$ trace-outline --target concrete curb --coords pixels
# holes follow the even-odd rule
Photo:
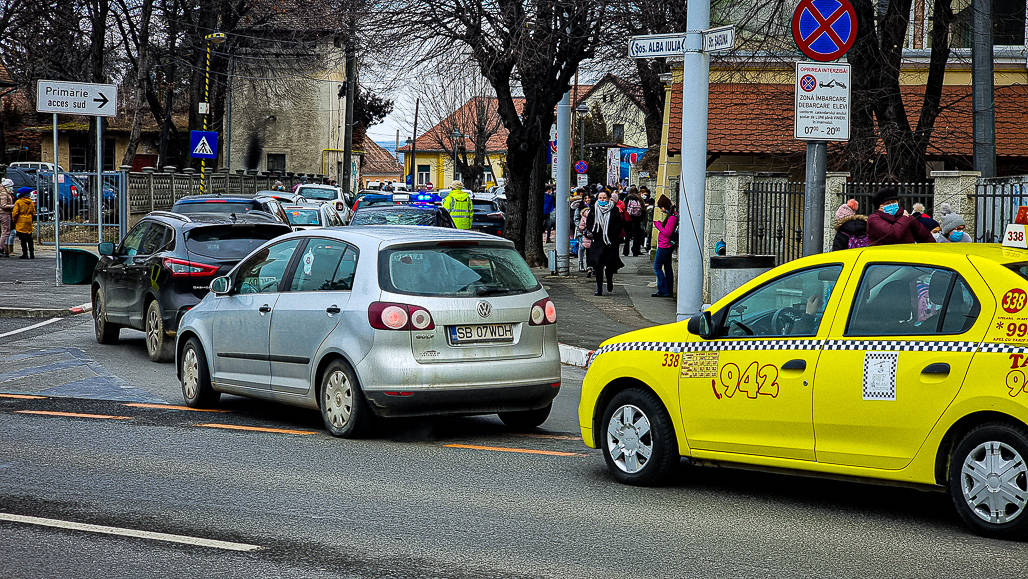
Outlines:
[[[0,318],[44,318],[67,317],[93,311],[90,303],[85,303],[80,305],[69,308],[29,308],[7,307],[0,307]]]
[[[558,344],[560,353],[561,363],[567,365],[586,368],[592,350],[568,345],[562,344]]]

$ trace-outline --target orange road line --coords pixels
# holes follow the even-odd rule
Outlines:
[[[4,398],[21,399],[31,400],[38,399],[45,399],[48,397],[42,396],[31,395],[9,394],[0,394],[0,397]]]
[[[231,411],[224,409],[213,409],[193,408],[186,406],[163,404],[141,403],[125,403],[124,406],[140,408],[163,409],[188,411],[217,413],[227,413]]]
[[[532,449],[524,449],[504,447],[496,447],[475,445],[457,444],[445,444],[444,447],[503,452],[534,454],[556,456],[588,456],[582,453],[569,452],[551,451]]]
[[[120,420],[130,420],[132,417],[124,416],[108,415],[81,413],[37,410],[16,410],[17,413],[42,415],[66,417],[89,418]]]
[[[201,423],[194,426],[235,430],[254,431],[276,433],[303,435],[307,435],[318,434],[318,431],[297,430],[259,427],[226,424],[206,423]]]

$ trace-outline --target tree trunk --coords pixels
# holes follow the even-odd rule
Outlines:
[[[149,55],[150,28],[153,0],[145,0],[142,5],[140,19],[137,52],[136,80],[135,87],[135,100],[133,108],[133,121],[125,153],[121,161],[121,165],[132,165],[137,151],[140,139],[142,122],[145,115],[142,110],[149,91],[150,76]]]

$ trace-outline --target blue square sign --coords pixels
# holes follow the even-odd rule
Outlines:
[[[197,131],[195,130],[190,132],[190,156],[194,158],[209,159],[215,159],[217,156],[218,140],[218,132],[208,131]]]

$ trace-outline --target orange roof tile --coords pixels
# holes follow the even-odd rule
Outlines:
[[[373,141],[366,133],[359,146],[363,153],[361,157],[362,169],[362,173],[369,175],[383,176],[384,175],[395,175],[398,179],[403,176],[404,170],[397,160],[385,149]]]

